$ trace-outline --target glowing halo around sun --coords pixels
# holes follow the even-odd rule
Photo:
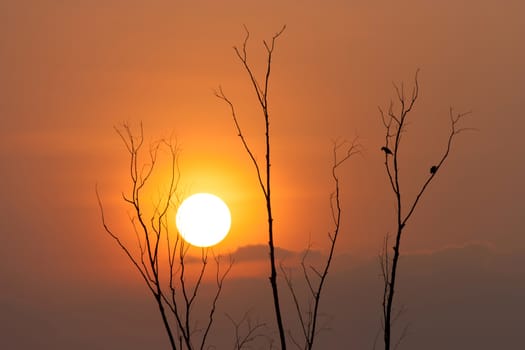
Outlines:
[[[209,247],[217,244],[224,239],[230,230],[231,222],[231,215],[228,206],[217,196],[207,193],[197,193],[185,199],[179,207],[176,216],[176,226],[182,237],[185,241],[194,246],[201,247]]]

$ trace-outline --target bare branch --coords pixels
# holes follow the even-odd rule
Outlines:
[[[281,267],[284,277],[293,300],[304,338],[304,349],[312,350],[316,337],[319,332],[318,322],[321,297],[326,280],[333,258],[341,224],[341,214],[340,191],[339,178],[337,174],[338,168],[354,155],[361,153],[361,146],[358,142],[358,138],[355,138],[351,143],[335,141],[333,145],[333,156],[332,175],[335,185],[335,191],[330,196],[330,202],[331,214],[334,225],[333,232],[328,234],[330,245],[328,256],[321,269],[319,269],[312,265],[307,265],[306,261],[311,249],[311,245],[309,244],[303,255],[300,263],[304,281],[308,289],[310,295],[306,304],[307,308],[306,316],[296,294],[295,288],[292,282],[291,273],[288,273]],[[294,344],[301,349],[297,340],[291,337]]]
[[[260,168],[258,163],[250,147],[249,147],[240,127],[236,114],[235,109],[233,104],[225,95],[221,87],[219,87],[219,92],[215,92],[215,96],[225,101],[229,105],[236,129],[239,137],[254,166],[256,170],[258,182],[263,192],[266,199],[268,196],[267,190],[264,184],[262,177]]]
[[[99,206],[102,223],[105,230],[124,252],[143,278],[146,284],[153,293],[154,291],[150,283],[150,279],[148,277],[142,269],[127,247],[123,244],[119,237],[115,234],[113,232],[109,227],[106,221],[104,211],[103,205],[98,191],[98,186],[96,186],[95,190],[98,204]]]
[[[419,201],[426,189],[437,173],[449,155],[454,137],[461,132],[468,130],[475,130],[470,128],[460,128],[458,129],[457,125],[462,117],[463,117],[471,113],[470,112],[458,114],[454,117],[453,112],[451,107],[450,111],[451,129],[448,139],[446,148],[443,154],[438,163],[434,167],[429,176],[421,188],[411,206],[402,223],[404,226],[413,213]]]
[[[265,335],[260,333],[261,329],[266,327],[265,323],[258,322],[258,321],[253,324],[249,315],[249,311],[246,311],[240,321],[236,322],[228,313],[226,316],[231,322],[234,326],[235,339],[233,349],[236,350],[241,350],[248,347],[249,344],[254,342],[257,339],[262,337],[267,338]],[[241,328],[244,323],[247,329],[243,332]],[[241,332],[244,333],[241,336]],[[269,347],[272,348],[272,346]]]
[[[300,327],[304,337],[304,339],[308,339],[309,334],[308,329],[311,321],[310,319],[306,321],[303,316],[303,312],[301,307],[301,303],[300,303],[294,288],[292,278],[291,271],[286,271],[285,267],[280,263],[280,268],[282,272],[284,278],[289,291],[290,291],[296,312],[297,316],[299,320]],[[305,278],[309,286],[311,292],[314,293],[307,274],[305,270],[303,264],[303,271],[306,277]],[[301,348],[294,338],[292,337],[293,341],[298,348]]]
[[[221,273],[220,268],[220,256],[214,256],[214,260],[216,264],[216,277],[215,275],[217,289],[212,302],[212,305],[209,312],[208,318],[208,322],[205,329],[204,334],[202,338],[200,349],[203,350],[207,339],[208,334],[210,330],[214,320],[214,316],[216,309],[218,300],[223,288],[223,284],[226,277],[230,272],[234,262],[232,257],[230,255],[230,260],[224,272]]]

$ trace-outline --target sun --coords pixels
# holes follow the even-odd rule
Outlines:
[[[207,247],[215,245],[224,239],[230,230],[231,222],[231,215],[228,207],[223,200],[213,194],[205,193],[197,193],[185,199],[177,210],[176,219],[176,226],[184,240],[194,246],[201,247]]]

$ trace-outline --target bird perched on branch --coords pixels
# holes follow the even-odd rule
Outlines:
[[[430,171],[431,174],[435,174],[437,171],[438,167],[436,165],[432,165],[434,166],[431,166]]]
[[[382,149],[381,150],[385,152],[386,155],[392,155],[392,152],[388,147],[384,146],[380,148]]]

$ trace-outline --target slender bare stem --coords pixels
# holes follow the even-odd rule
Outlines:
[[[286,335],[283,324],[277,280],[272,208],[271,191],[271,173],[270,169],[271,165],[270,118],[268,104],[269,85],[271,70],[273,53],[275,48],[275,43],[287,26],[283,26],[281,30],[274,35],[269,43],[265,41],[263,43],[266,49],[267,55],[266,71],[264,77],[264,82],[262,88],[258,81],[248,61],[248,54],[247,45],[250,34],[245,26],[245,38],[241,48],[234,47],[234,51],[241,62],[247,73],[256,95],[261,108],[265,124],[265,153],[264,176],[262,168],[256,160],[254,153],[248,144],[244,136],[237,117],[233,103],[228,99],[221,88],[214,94],[229,105],[237,133],[256,170],[258,181],[266,202],[267,217],[268,225],[268,241],[270,260],[270,275],[269,279],[271,285],[274,304],[275,315],[279,333],[279,337],[281,345],[281,349],[286,350]]]
[[[333,258],[341,225],[341,215],[340,186],[337,171],[349,158],[361,152],[361,147],[356,138],[349,144],[346,142],[334,142],[333,149],[333,161],[331,171],[335,189],[330,198],[330,205],[332,218],[334,227],[332,232],[328,233],[328,238],[330,243],[328,256],[321,269],[315,267],[306,263],[308,255],[312,249],[310,243],[303,256],[301,262],[301,268],[304,280],[309,293],[309,297],[305,307],[300,304],[292,279],[291,273],[281,266],[281,269],[291,295],[299,321],[304,340],[304,344],[302,347],[297,340],[292,339],[296,347],[309,350],[313,349],[316,337],[320,330],[318,326],[319,312],[320,303],[323,290]],[[340,152],[344,148],[346,148],[344,152]]]

